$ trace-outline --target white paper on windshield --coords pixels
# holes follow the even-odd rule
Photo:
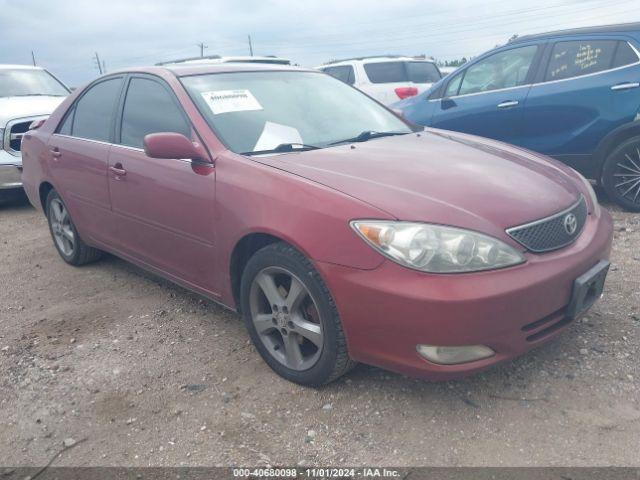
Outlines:
[[[254,148],[254,151],[270,150],[275,148],[279,145],[285,143],[290,143],[297,144],[303,143],[302,138],[298,130],[292,127],[267,121],[261,134]]]
[[[231,112],[248,111],[262,110],[263,108],[258,101],[250,91],[245,89],[227,90],[202,92],[201,95],[213,113],[218,114]]]

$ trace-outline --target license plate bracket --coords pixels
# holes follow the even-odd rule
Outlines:
[[[567,309],[567,316],[570,318],[575,318],[585,312],[599,299],[602,294],[607,274],[610,266],[610,262],[606,260],[602,260],[574,281],[571,299]]]

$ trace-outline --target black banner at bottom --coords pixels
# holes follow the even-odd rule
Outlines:
[[[381,479],[414,480],[598,480],[640,480],[640,467],[492,467],[424,467],[406,468],[384,467],[240,467],[221,468],[207,467],[152,467],[148,468],[110,467],[0,467],[0,480],[179,480],[240,479]]]

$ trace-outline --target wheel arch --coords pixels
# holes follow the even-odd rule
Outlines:
[[[246,234],[237,241],[232,251],[229,262],[229,270],[231,291],[236,310],[241,314],[240,289],[242,274],[247,263],[252,256],[260,249],[270,244],[280,242],[290,245],[311,260],[309,254],[295,242],[278,233],[265,231],[254,231]]]
[[[43,181],[40,185],[38,191],[40,203],[43,211],[46,216],[46,205],[47,197],[52,189],[54,191],[54,187],[49,181]]]
[[[640,137],[640,120],[637,120],[621,126],[615,129],[602,139],[597,148],[594,156],[597,162],[596,170],[598,183],[602,183],[603,166],[609,154],[624,142],[636,136]]]

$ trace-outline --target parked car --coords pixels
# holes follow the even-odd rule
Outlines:
[[[61,102],[63,97],[67,96],[69,91],[65,85],[43,68],[18,65],[0,65],[0,201],[22,193],[22,183],[21,178],[22,162],[20,149],[21,139],[24,133],[32,122],[47,117]]]
[[[288,59],[272,56],[230,56],[211,55],[207,56],[186,58],[156,63],[157,66],[164,66],[176,64],[201,64],[205,63],[209,64],[232,63],[255,63],[264,64],[287,65],[291,64],[290,60]]]
[[[350,85],[354,86],[384,104],[388,105],[402,99],[417,95],[426,90],[433,84],[441,79],[442,75],[434,61],[422,58],[395,56],[383,56],[379,57],[363,57],[332,62],[316,68],[329,74]]]
[[[24,184],[31,203],[46,213],[54,244],[63,260],[75,266],[89,263],[107,251],[241,312],[253,343],[267,364],[286,379],[306,385],[319,385],[336,379],[359,361],[411,375],[441,380],[471,373],[516,356],[548,340],[581,315],[601,296],[612,239],[612,219],[600,207],[589,183],[574,170],[531,152],[474,136],[412,127],[379,103],[330,76],[293,67],[228,65],[137,69],[110,74],[73,93],[41,127],[28,131],[23,140]]]
[[[601,183],[612,200],[631,211],[640,211],[640,23],[577,29],[523,37],[479,57],[434,86],[423,95],[396,105],[408,119],[422,125],[474,134],[504,141],[549,155],[568,164],[589,178]]]

